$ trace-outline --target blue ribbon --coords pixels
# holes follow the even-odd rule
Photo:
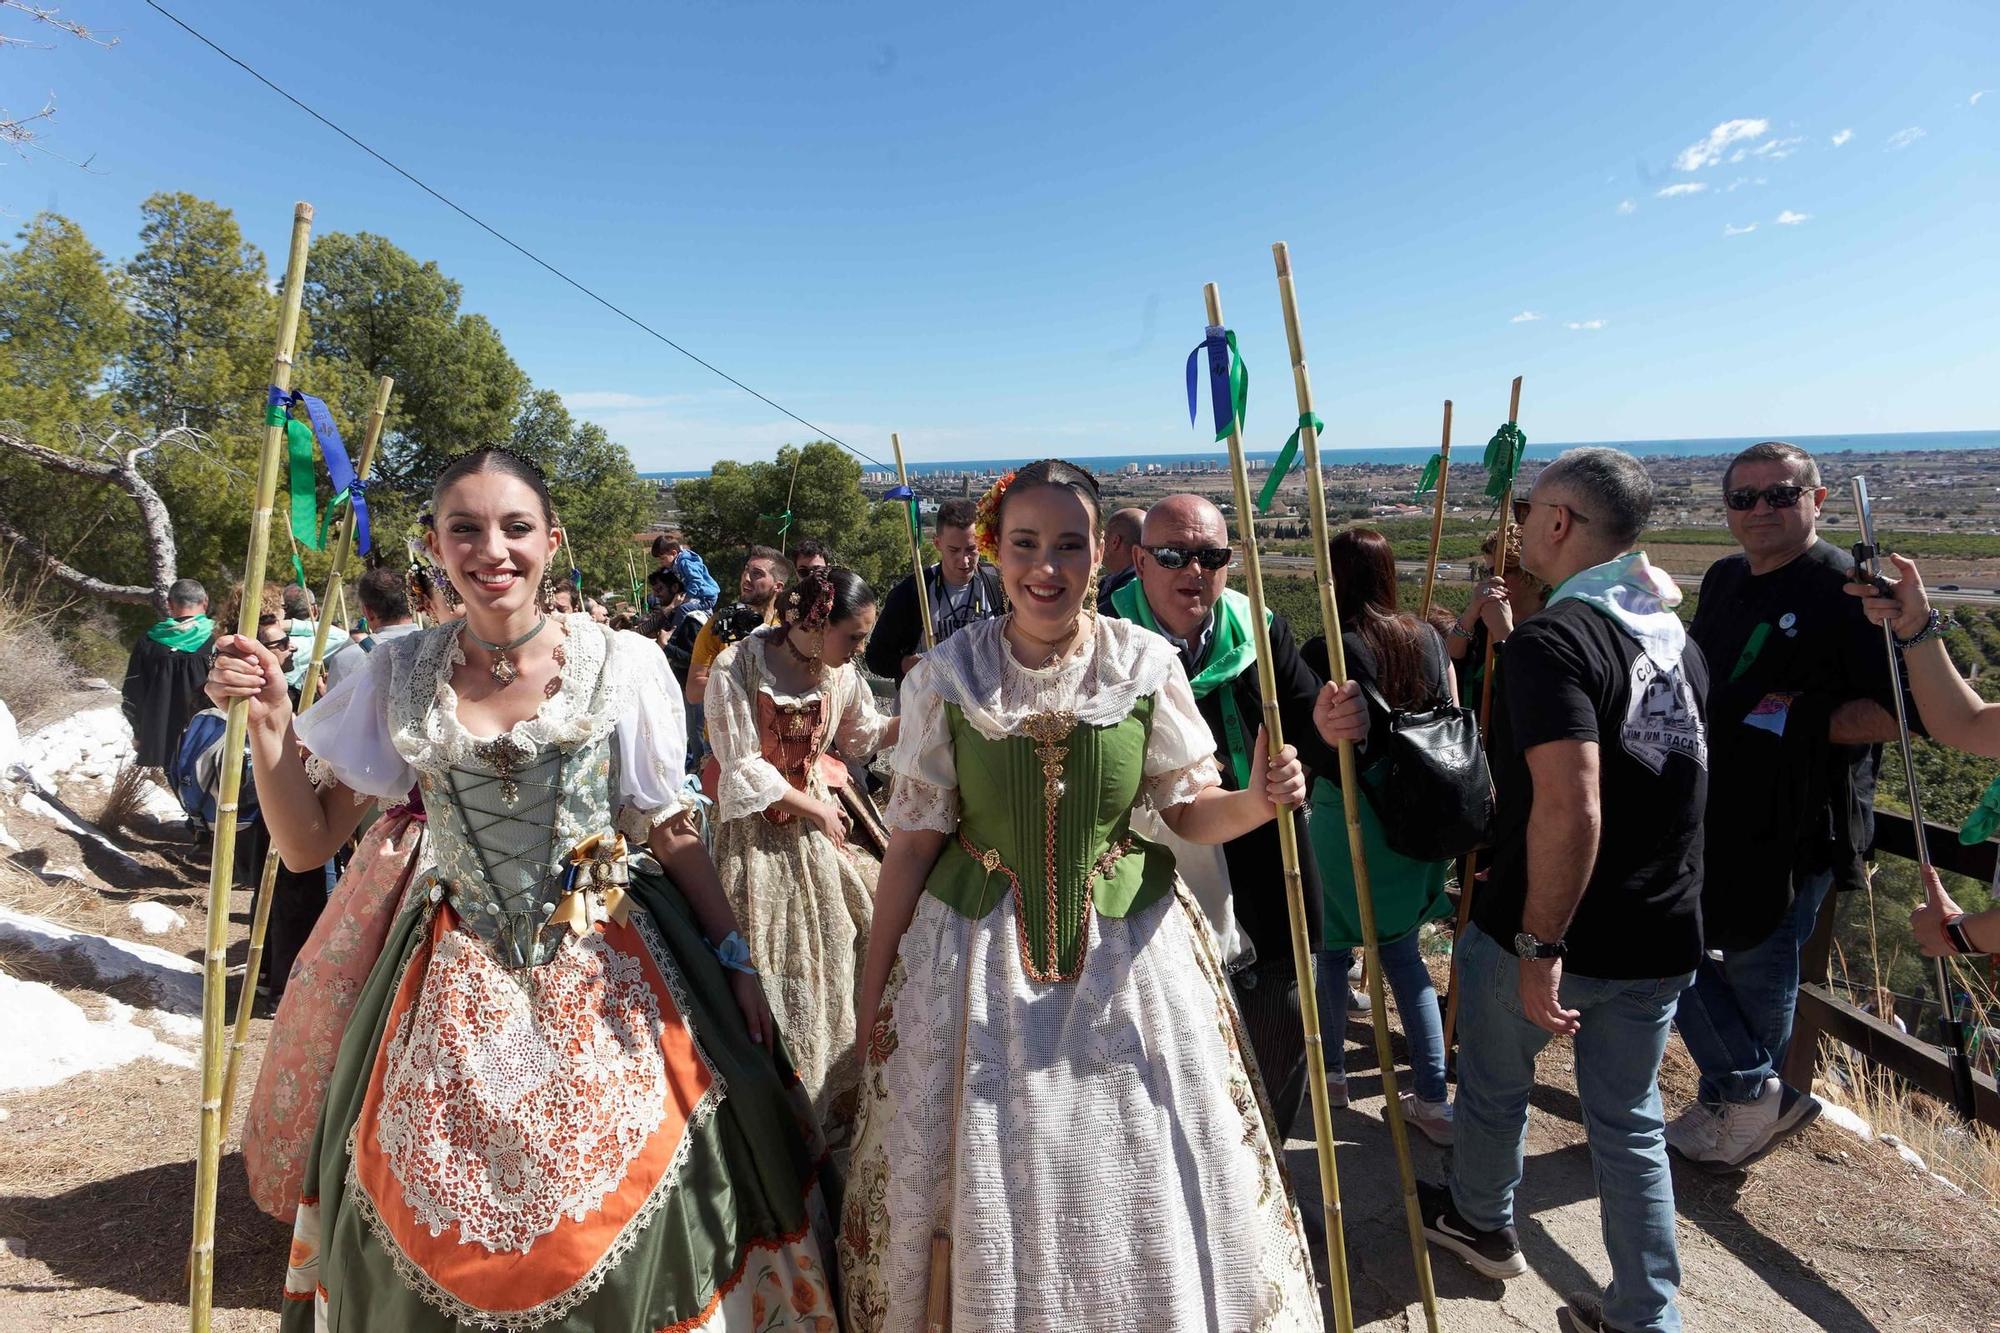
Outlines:
[[[303,406],[325,461],[328,475],[337,496],[344,493],[351,502],[355,517],[358,554],[366,555],[371,551],[372,537],[366,495],[368,483],[357,476],[330,410],[322,399],[296,390],[287,391],[270,385],[267,391],[267,420],[274,411],[288,416],[292,407]]]
[[[1234,332],[1222,326],[1205,326],[1205,338],[1188,356],[1186,364],[1186,384],[1190,422],[1194,425],[1198,416],[1198,379],[1197,360],[1203,352],[1207,352],[1211,398],[1216,441],[1227,439],[1232,423],[1240,427],[1244,424],[1247,396],[1247,369],[1241,357]]]
[[[883,493],[880,498],[885,501],[898,500],[912,500],[916,498],[911,487],[905,484],[893,487]]]

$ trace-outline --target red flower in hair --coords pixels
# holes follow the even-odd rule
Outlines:
[[[989,560],[997,561],[999,542],[999,520],[1001,503],[1008,489],[1016,478],[1017,472],[1010,470],[999,477],[983,495],[977,507],[973,528],[973,534],[978,551]]]

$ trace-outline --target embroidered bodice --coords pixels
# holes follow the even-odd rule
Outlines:
[[[894,828],[929,829],[952,834],[926,882],[926,890],[966,916],[982,917],[1011,895],[1025,968],[1035,980],[1071,980],[1082,966],[1091,911],[1120,918],[1159,899],[1174,881],[1172,853],[1130,832],[1130,815],[1141,803],[1162,810],[1219,783],[1211,733],[1199,715],[1177,656],[1163,638],[1128,622],[1101,619],[1069,658],[1039,670],[1020,666],[1004,643],[1004,620],[976,624],[931,653],[905,681],[902,699],[904,722],[894,759],[896,780],[887,819]]]
[[[641,845],[653,826],[680,813],[685,720],[662,654],[646,639],[605,629],[572,614],[560,687],[536,715],[496,737],[473,736],[459,721],[452,672],[464,660],[456,623],[399,639],[371,654],[368,665],[299,718],[300,738],[313,753],[315,772],[384,799],[407,790],[406,777],[421,789],[429,815],[432,862],[427,887],[432,902],[449,899],[464,928],[487,942],[500,962],[514,968],[546,963],[571,927],[589,921],[563,904],[573,888],[609,889],[623,882],[623,863],[614,853],[620,833]]]
[[[718,764],[717,801],[719,819],[726,821],[761,812],[781,823],[790,815],[769,809],[789,787],[826,799],[829,789],[847,782],[847,770],[837,755],[862,762],[874,754],[891,719],[875,708],[873,694],[851,663],[827,669],[815,690],[795,695],[778,690],[770,678],[767,656],[775,647],[759,633],[728,647],[716,660],[705,701],[705,721]]]

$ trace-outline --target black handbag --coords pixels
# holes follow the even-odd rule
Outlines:
[[[1441,696],[1423,710],[1399,710],[1391,707],[1370,682],[1360,682],[1365,698],[1388,717],[1388,737],[1361,776],[1361,784],[1391,849],[1414,860],[1439,861],[1458,858],[1487,843],[1496,811],[1493,788],[1474,712]]]

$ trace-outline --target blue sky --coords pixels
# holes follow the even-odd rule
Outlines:
[[[1201,283],[1216,280],[1252,371],[1251,444],[1274,449],[1294,418],[1269,244],[1291,243],[1318,406],[1330,445],[1430,444],[1443,397],[1457,400],[1461,443],[1479,444],[1504,414],[1507,380],[1526,374],[1521,424],[1532,441],[1989,428],[2000,424],[2000,8],[1986,3],[1691,5],[913,5],[811,0],[605,5],[162,2],[447,194],[739,378],[879,458],[897,429],[914,459],[1147,452],[1204,446],[1183,412],[1181,361],[1202,332]],[[645,469],[762,457],[808,433],[564,287],[272,95],[135,0],[65,0],[64,13],[118,38],[116,47],[0,52],[0,101],[18,114],[53,89],[59,110],[39,153],[0,162],[0,226],[54,207],[121,258],[136,244],[136,204],[155,189],[185,189],[234,207],[251,238],[281,258],[293,198],[315,202],[320,230],[378,231],[457,278],[534,380],[614,431]]]

